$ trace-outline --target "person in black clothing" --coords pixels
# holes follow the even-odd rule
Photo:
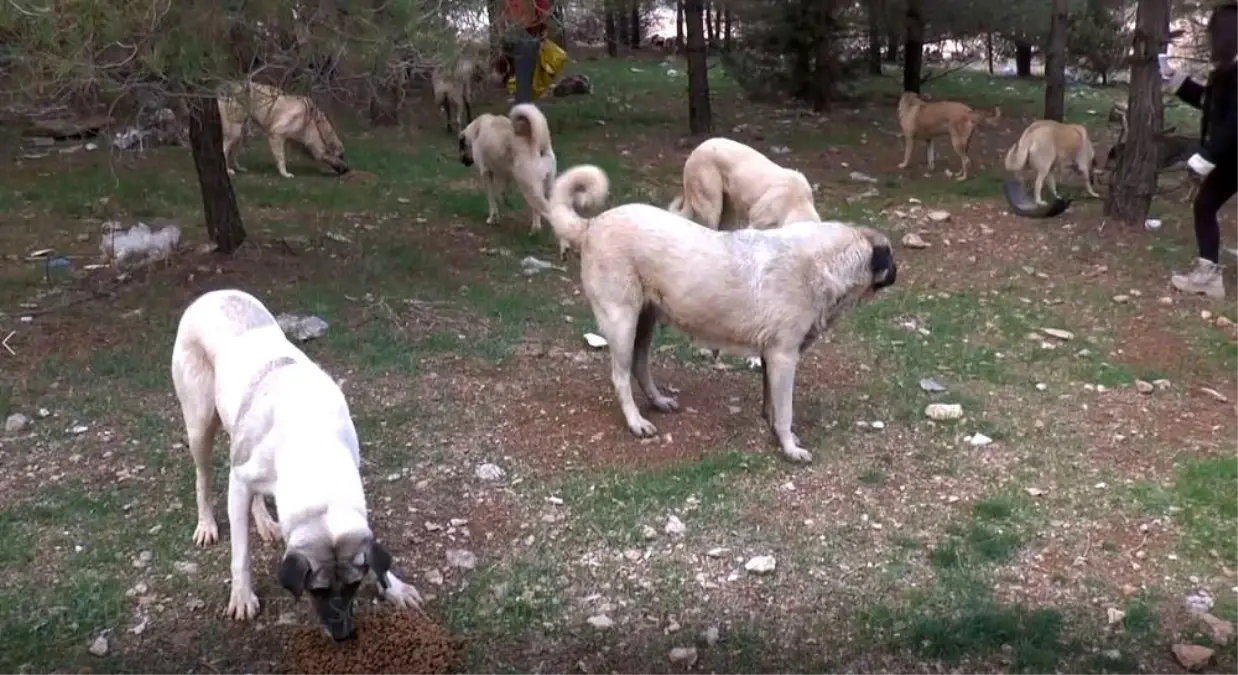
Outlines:
[[[1214,9],[1206,28],[1213,69],[1204,85],[1199,84],[1184,73],[1164,72],[1169,79],[1168,90],[1184,102],[1202,111],[1200,150],[1187,161],[1189,169],[1202,178],[1202,182],[1193,206],[1194,227],[1199,253],[1195,268],[1187,274],[1173,274],[1170,285],[1183,292],[1223,299],[1225,293],[1220,262],[1220,228],[1217,217],[1224,204],[1238,192],[1238,2],[1232,0],[1221,4]]]

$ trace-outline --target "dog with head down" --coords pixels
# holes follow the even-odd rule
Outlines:
[[[660,323],[670,323],[700,343],[735,355],[762,357],[763,416],[787,458],[805,463],[812,458],[791,429],[795,372],[802,353],[847,310],[895,282],[897,270],[888,238],[875,230],[832,221],[800,221],[769,230],[747,229],[719,232],[649,204],[625,204],[587,220],[576,213],[577,204],[602,204],[610,188],[606,174],[593,165],[571,167],[554,181],[547,218],[561,242],[579,252],[582,284],[600,331],[609,343],[612,382],[629,430],[638,437],[653,437],[658,429],[641,414],[632,397],[632,376],[655,409],[664,412],[678,411],[679,403],[654,383],[649,362],[654,329]]]

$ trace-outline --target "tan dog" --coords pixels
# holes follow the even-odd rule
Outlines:
[[[641,415],[633,399],[631,380],[633,375],[654,408],[665,413],[679,409],[677,399],[662,392],[652,380],[649,360],[654,329],[659,322],[670,322],[699,343],[735,354],[762,356],[763,415],[786,457],[799,462],[812,460],[791,429],[795,370],[802,352],[847,309],[895,281],[897,271],[888,239],[874,230],[835,222],[796,222],[768,230],[715,231],[649,204],[629,204],[609,209],[589,221],[576,214],[572,201],[603,202],[608,188],[607,177],[597,166],[575,166],[555,180],[548,219],[558,235],[580,251],[581,279],[599,329],[610,345],[612,382],[630,432],[641,438],[657,434],[657,428]]]
[[[970,167],[969,146],[977,124],[987,118],[998,119],[1001,115],[1001,109],[996,107],[991,115],[975,110],[964,104],[952,101],[925,102],[919,95],[912,92],[904,92],[899,99],[898,116],[901,133],[904,139],[904,160],[897,166],[901,169],[906,169],[910,163],[915,141],[924,141],[927,146],[928,169],[932,172],[935,162],[934,139],[948,134],[952,147],[961,161],[961,172],[957,179],[961,181],[968,177]]]
[[[557,172],[557,165],[546,118],[535,105],[526,103],[514,106],[507,117],[483,114],[469,123],[459,135],[460,160],[464,166],[477,166],[488,201],[488,215],[485,223],[493,225],[498,222],[498,197],[510,182],[514,181],[532,212],[531,232],[539,232],[543,226],[541,220],[549,208],[547,200]]]
[[[280,175],[286,178],[292,178],[286,167],[286,142],[291,140],[303,147],[315,160],[325,163],[339,174],[347,173],[350,167],[345,163],[343,145],[330,121],[318,106],[308,97],[291,95],[271,86],[250,81],[228,85],[219,93],[218,102],[223,134],[223,150],[229,174],[245,170],[236,159],[236,145],[243,138],[245,122],[252,120],[265,132]]]
[[[1048,204],[1042,199],[1043,187],[1047,181],[1052,195],[1056,198],[1057,194],[1054,172],[1065,164],[1084,177],[1088,195],[1099,198],[1092,185],[1092,173],[1095,167],[1094,149],[1086,128],[1082,125],[1061,123],[1051,120],[1038,120],[1030,124],[1022,134],[1017,143],[1009,148],[1005,158],[1005,168],[1023,180],[1023,173],[1029,168],[1035,172],[1034,201],[1040,207]]]
[[[470,55],[461,55],[452,62],[442,64],[434,69],[431,76],[432,87],[435,104],[441,108],[446,119],[446,126],[448,133],[458,133],[473,120],[471,109],[473,83],[480,79],[483,74],[478,59]]]
[[[668,207],[668,211],[713,229],[736,229],[742,227],[761,229],[777,227],[790,222],[822,220],[815,209],[811,185],[801,172],[780,166],[758,151],[744,144],[725,138],[710,138],[696,147],[685,162],[683,173],[683,192]]]

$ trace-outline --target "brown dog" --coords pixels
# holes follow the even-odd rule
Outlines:
[[[292,141],[300,145],[315,159],[328,165],[339,174],[348,173],[349,168],[344,159],[344,147],[329,118],[309,97],[288,94],[275,87],[251,81],[243,83],[230,83],[219,91],[218,103],[223,135],[223,150],[229,175],[245,170],[236,159],[235,146],[243,139],[245,122],[251,121],[260,126],[267,135],[270,149],[280,175],[286,178],[293,178],[286,165],[286,142]]]
[[[948,134],[953,149],[960,158],[962,169],[957,179],[961,181],[968,177],[970,165],[968,150],[977,123],[989,117],[996,119],[1001,117],[1000,108],[994,108],[992,115],[975,110],[964,104],[952,101],[925,101],[918,95],[912,92],[903,92],[898,103],[898,117],[905,148],[903,161],[898,165],[900,169],[906,169],[910,163],[915,141],[924,141],[927,146],[928,169],[933,170],[935,157],[933,139]]]

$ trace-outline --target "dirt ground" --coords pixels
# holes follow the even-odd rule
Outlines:
[[[582,341],[594,325],[571,263],[532,275],[521,271],[526,255],[557,263],[548,237],[528,237],[526,215],[513,194],[500,225],[488,228],[475,174],[457,163],[453,141],[428,118],[417,127],[350,131],[350,160],[378,177],[371,185],[342,185],[304,164],[288,182],[276,176],[261,141],[252,143],[237,188],[251,240],[230,258],[206,253],[192,165],[183,149],[163,149],[120,161],[99,150],[23,160],[2,169],[12,194],[1,197],[0,332],[15,353],[1,353],[0,413],[26,415],[28,424],[0,439],[0,563],[17,572],[0,581],[0,671],[266,672],[286,668],[279,626],[314,621],[273,579],[282,548],[251,540],[262,614],[250,625],[226,620],[228,546],[193,547],[193,473],[166,368],[178,315],[194,297],[213,288],[238,287],[257,293],[276,312],[314,313],[329,322],[327,334],[301,346],[341,382],[359,431],[372,528],[397,559],[397,570],[428,597],[427,610],[464,641],[461,672],[820,672],[838,670],[918,672],[1178,672],[1172,645],[1197,644],[1215,650],[1206,671],[1234,672],[1238,651],[1186,607],[1201,602],[1222,621],[1238,620],[1238,417],[1238,339],[1233,302],[1184,297],[1168,288],[1168,275],[1193,260],[1188,208],[1168,198],[1155,202],[1160,231],[1101,223],[1100,204],[1082,197],[1059,219],[1035,221],[1014,217],[1000,200],[1000,157],[1039,106],[1039,85],[966,74],[930,82],[930,95],[1004,107],[1002,120],[982,127],[970,148],[976,175],[961,184],[942,172],[958,165],[947,151],[930,174],[920,147],[910,169],[899,172],[891,77],[858,87],[858,99],[824,115],[748,104],[721,73],[714,80],[717,133],[743,141],[810,177],[823,216],[873,224],[896,242],[916,231],[930,247],[897,246],[898,283],[849,315],[805,356],[796,379],[796,429],[816,459],[805,467],[785,463],[759,420],[759,377],[739,358],[715,363],[671,328],[657,337],[655,378],[680,390],[678,415],[649,414],[661,435],[641,442],[626,432],[609,381],[607,355]],[[560,168],[595,161],[612,176],[612,201],[670,202],[686,155],[682,63],[597,60],[574,64],[595,79],[594,95],[546,102]],[[101,220],[178,219],[187,240],[175,258],[125,274],[94,268]],[[1100,125],[1116,90],[1071,91],[1068,115]],[[933,402],[962,404],[962,420],[935,423],[923,411]],[[67,271],[29,257],[43,247],[71,261]],[[1238,232],[1231,203],[1222,240],[1232,246]],[[746,569],[760,555],[777,561],[769,574]],[[225,490],[222,452],[217,451],[216,496]],[[478,476],[483,463],[503,469],[496,480]],[[947,390],[925,391],[925,377]]]

